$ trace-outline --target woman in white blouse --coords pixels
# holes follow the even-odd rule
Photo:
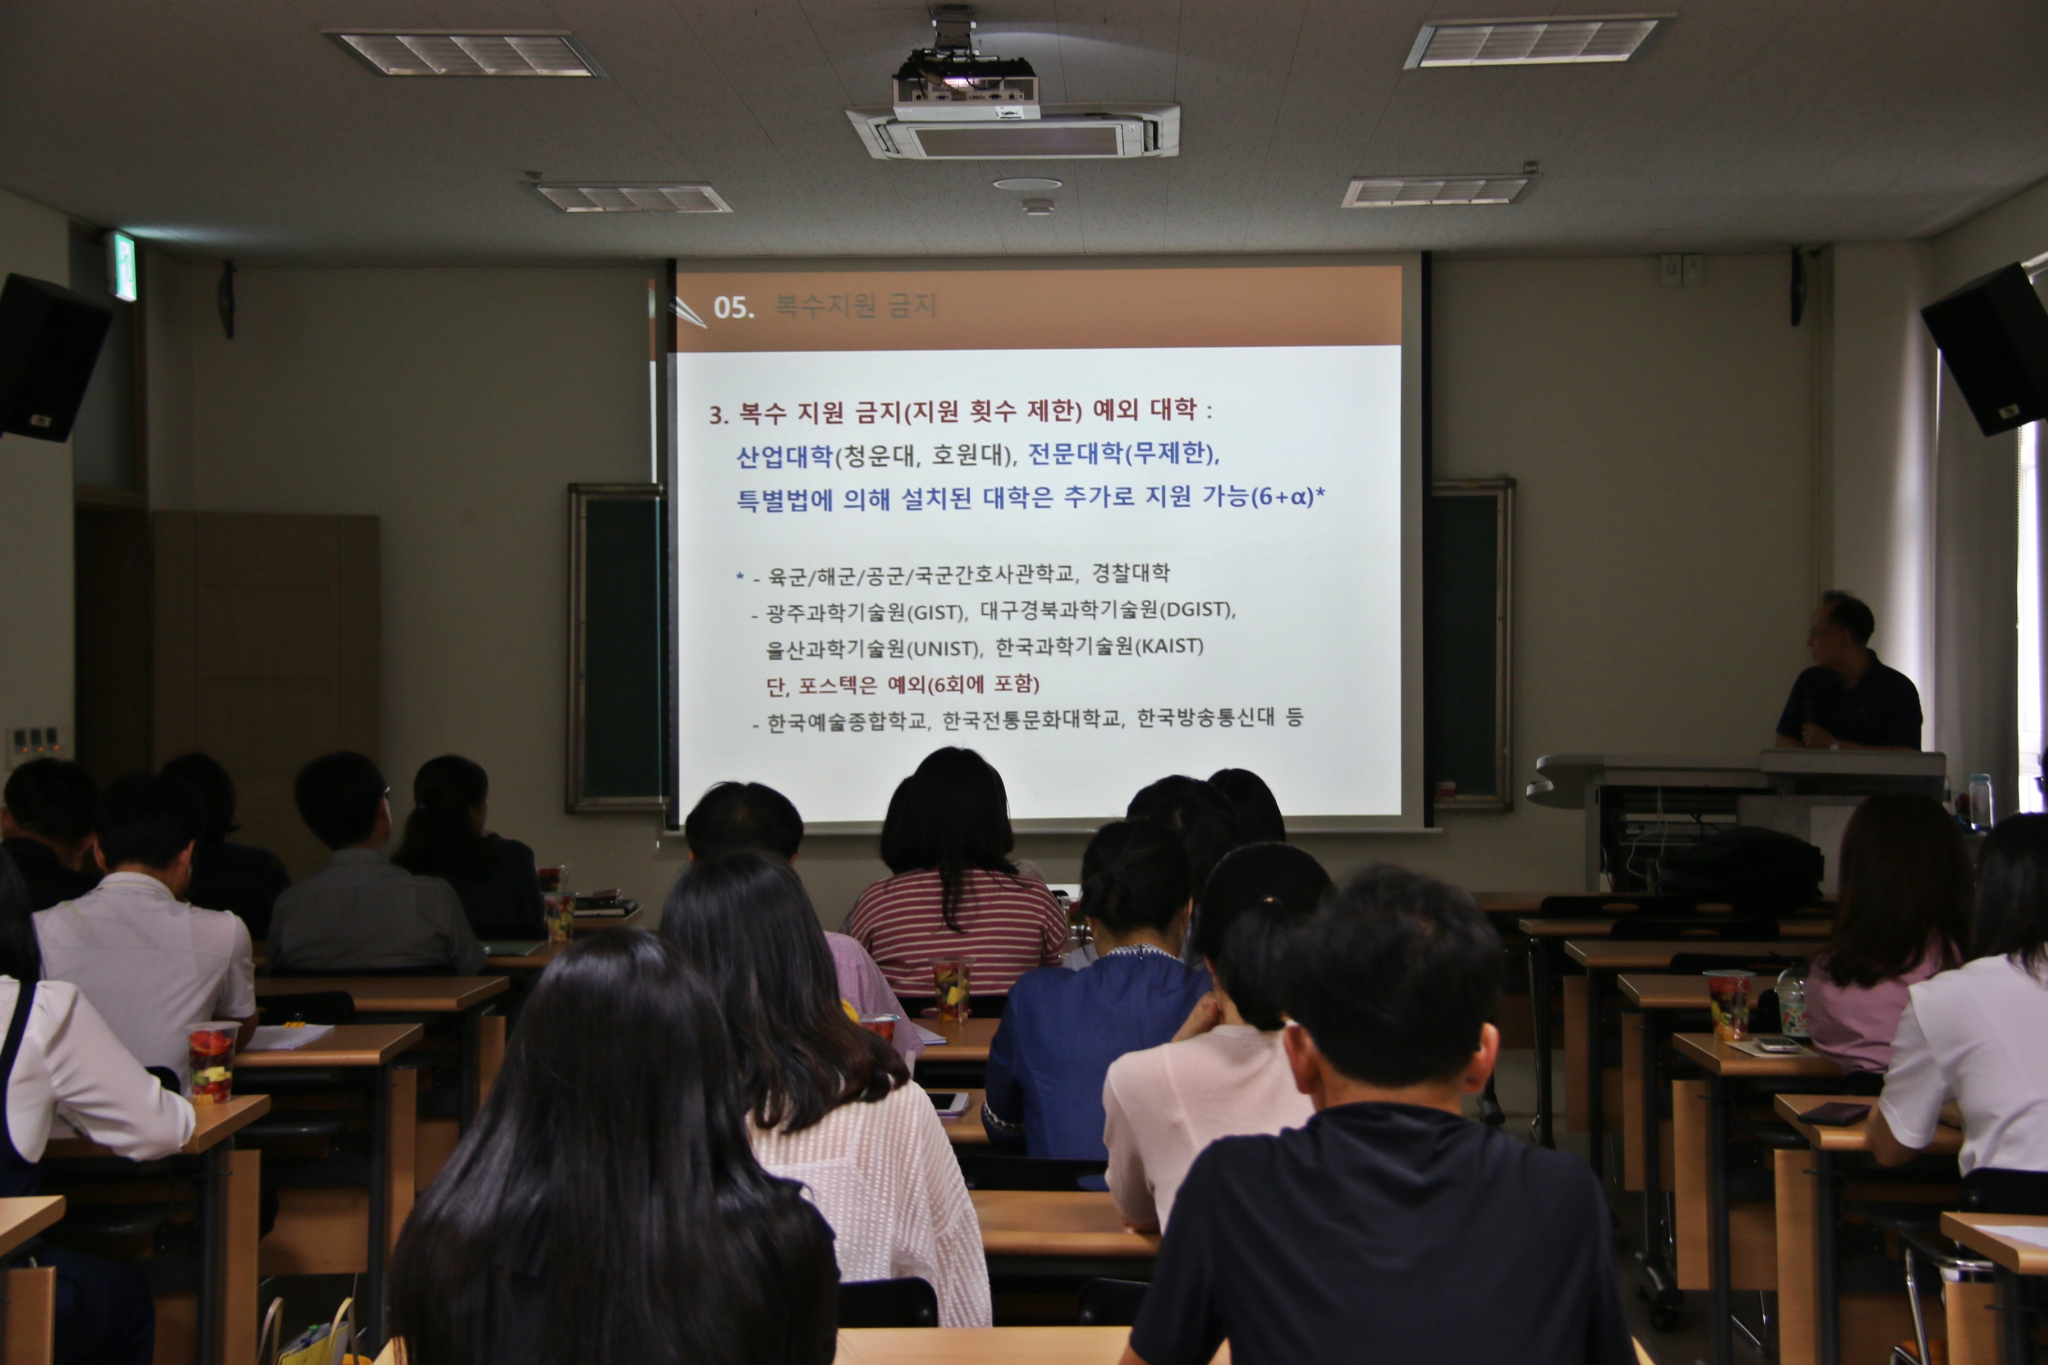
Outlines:
[[[2048,1172],[2048,815],[2021,815],[2001,821],[1986,840],[1979,857],[1979,888],[1968,963],[1908,987],[1908,1003],[1899,1019],[1884,1089],[1869,1128],[1872,1154],[1883,1165],[1900,1165],[1932,1143],[1945,1106],[1952,1101],[1960,1111],[1964,1140],[1958,1163],[1965,1175],[1978,1166]]]
[[[694,865],[678,880],[666,903],[660,932],[679,945],[722,998],[755,1156],[770,1173],[801,1182],[833,1229],[841,1283],[905,1277],[924,1278],[936,1288],[941,1326],[989,1326],[990,1292],[978,1221],[944,1129],[926,1093],[912,1082],[897,1051],[848,1017],[838,999],[833,958],[801,882],[785,861],[743,851]]]
[[[1272,1133],[1305,1123],[1314,1112],[1312,1102],[1297,1089],[1281,1043],[1280,949],[1289,931],[1312,914],[1333,883],[1311,855],[1283,843],[1258,843],[1235,849],[1216,866],[1198,901],[1190,942],[1216,983],[1171,1042],[1124,1055],[1111,1065],[1104,1084],[1105,1142],[1109,1152],[1108,1183],[1122,1217],[1141,1232],[1166,1228],[1179,1186],[1197,1155],[1218,1137]]]
[[[56,1118],[121,1156],[145,1161],[175,1153],[190,1137],[196,1120],[190,1102],[167,1090],[126,1051],[103,1020],[72,984],[41,980],[41,960],[27,891],[11,859],[0,851],[0,1018],[7,1021],[0,1049],[0,1071],[6,1074],[5,1142],[0,1144],[0,1197],[32,1196],[39,1191],[41,1159]],[[113,1365],[148,1365],[154,1347],[154,1308],[146,1284],[131,1267],[96,1256],[44,1245],[30,1253],[34,1262],[57,1270],[55,1353],[58,1360],[88,1360]]]

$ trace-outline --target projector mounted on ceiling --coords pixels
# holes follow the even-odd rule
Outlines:
[[[932,46],[913,50],[894,77],[894,106],[857,108],[845,111],[871,156],[877,159],[983,160],[990,159],[1108,159],[1178,155],[1179,111],[1178,105],[1039,105],[1037,76],[1027,60],[985,57],[975,49],[973,10],[958,4],[936,6]]]

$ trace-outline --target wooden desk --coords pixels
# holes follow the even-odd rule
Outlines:
[[[2048,1249],[2001,1235],[1991,1229],[2016,1225],[2048,1230],[2048,1218],[2010,1215],[1942,1213],[1941,1232],[1994,1264],[1995,1304],[1998,1315],[1998,1358],[2008,1365],[2025,1365],[2033,1357],[2028,1341],[2028,1322],[2018,1281],[2020,1277],[2048,1275]]]
[[[1941,1217],[1941,1231],[1970,1250],[2017,1275],[2048,1276],[2048,1248],[2002,1236],[1993,1229],[2017,1225],[2048,1231],[2048,1217],[1995,1214],[1971,1214],[1945,1211]]]
[[[222,1102],[195,1104],[195,1130],[176,1157],[198,1159],[198,1200],[201,1236],[195,1360],[204,1365],[254,1361],[257,1307],[260,1153],[233,1150],[232,1137],[272,1109],[267,1095],[243,1095]],[[67,1129],[64,1136],[53,1135],[45,1149],[44,1162],[115,1157],[114,1152]],[[158,1333],[167,1328],[160,1314]]]
[[[658,921],[660,908],[642,905],[628,915],[607,917],[590,915],[577,915],[572,926],[572,934],[581,934],[621,929],[652,929]]]
[[[1538,1084],[1536,1134],[1541,1145],[1554,1146],[1552,1092],[1552,1036],[1550,1005],[1567,956],[1586,968],[1589,979],[1602,972],[1663,970],[1674,953],[1682,951],[1734,952],[1756,949],[1755,944],[1719,943],[1712,940],[1682,940],[1675,944],[1628,941],[1615,945],[1615,957],[1597,956],[1593,963],[1574,951],[1571,940],[1604,941],[1612,932],[1616,919],[1549,919],[1533,917],[1520,920],[1517,927],[1532,939],[1529,964]],[[1568,1076],[1567,1103],[1576,1109],[1582,1096],[1587,1100],[1587,1118],[1597,1120],[1600,1110],[1586,1084],[1571,1087],[1569,1071],[1577,1032],[1575,1021],[1598,1007],[1600,993],[1587,983],[1590,1004],[1575,1011],[1570,1000],[1573,988],[1567,978],[1565,1011]],[[1778,920],[1780,933],[1796,940],[1826,937],[1828,923],[1811,919]],[[1604,1157],[1596,1140],[1591,1153],[1597,1171]],[[1705,927],[1716,923],[1714,914],[1697,916]]]
[[[1807,1124],[1799,1115],[1824,1103],[1842,1102],[1871,1108],[1878,1100],[1867,1096],[1783,1093],[1774,1097],[1773,1110],[1808,1142],[1809,1150],[1774,1153],[1783,1365],[1837,1362],[1844,1358],[1844,1325],[1836,1279],[1836,1231],[1838,1224],[1836,1164],[1842,1157],[1869,1152],[1867,1121],[1839,1127]],[[1870,1354],[1870,1346],[1912,1335],[1903,1306],[1887,1311],[1873,1295],[1847,1327],[1861,1339],[1852,1343],[1857,1358]],[[1928,1151],[1939,1156],[1960,1153],[1963,1134],[1943,1125]],[[1877,1330],[1868,1330],[1873,1317],[1884,1321]]]
[[[1708,1034],[1683,1033],[1672,1036],[1673,1051],[1707,1073],[1703,1106],[1699,1081],[1674,1084],[1674,1190],[1682,1216],[1690,1193],[1697,1208],[1697,1178],[1704,1172],[1708,1278],[1714,1365],[1729,1365],[1733,1347],[1729,1315],[1733,1289],[1730,1214],[1726,1161],[1728,1139],[1730,1082],[1840,1078],[1840,1069],[1821,1056],[1754,1057]],[[1759,1262],[1765,1249],[1775,1256],[1776,1246],[1768,1234],[1750,1243]],[[1766,1278],[1777,1279],[1775,1267]]]
[[[1130,1336],[1129,1327],[1056,1326],[1050,1327],[840,1329],[835,1365],[1116,1365]],[[1212,1365],[1228,1365],[1227,1343]]]
[[[932,1031],[942,1034],[948,1040],[942,1044],[925,1046],[919,1061],[946,1062],[987,1061],[990,1045],[1001,1021],[997,1018],[971,1018],[961,1023],[942,1022],[935,1019],[925,1018],[914,1021]]]
[[[59,1221],[64,1214],[66,1202],[62,1196],[33,1196],[0,1199],[0,1257],[7,1256],[28,1241]]]
[[[976,1191],[971,1192],[981,1229],[984,1252],[991,1256],[1065,1257],[1149,1259],[1156,1256],[1160,1242],[1158,1234],[1139,1234],[1126,1227],[1109,1193],[1086,1191]]]
[[[425,1028],[419,1023],[386,1022],[335,1026],[330,1032],[294,1050],[238,1053],[234,1066],[256,1085],[268,1077],[299,1071],[335,1069],[367,1072],[371,1157],[367,1197],[347,1191],[345,1203],[364,1198],[360,1224],[350,1208],[336,1208],[332,1191],[281,1189],[278,1222],[262,1247],[263,1274],[364,1273],[358,1319],[373,1341],[382,1338],[388,1258],[416,1196],[417,1072],[394,1067],[395,1059],[422,1040]],[[336,1224],[335,1213],[343,1214],[343,1228],[362,1226],[363,1242],[360,1258]]]
[[[464,977],[408,976],[291,976],[259,978],[255,986],[259,1002],[266,996],[339,990],[350,995],[359,1014],[378,1016],[458,1015],[461,1041],[462,1126],[466,1125],[480,1103],[486,1066],[483,1019],[491,1001],[510,990],[510,980],[503,976]],[[497,1051],[502,1054],[502,1018],[495,1039]]]
[[[487,968],[492,971],[519,972],[539,972],[569,947],[569,942],[553,941],[538,941],[530,951],[515,953],[500,950],[535,941],[529,940],[508,940],[501,942],[487,942],[483,945],[487,951]]]
[[[985,1097],[985,1089],[971,1089],[966,1092],[969,1098],[967,1110],[957,1119],[942,1121],[949,1140],[954,1146],[976,1146],[987,1145],[990,1141],[981,1113]]]
[[[1583,981],[1566,980],[1566,1098],[1569,1121],[1590,1136],[1590,1159],[1596,1172],[1604,1174],[1605,1150],[1602,1134],[1606,1119],[1604,1064],[1595,1066],[1609,979],[1623,971],[1664,971],[1680,953],[1712,952],[1751,956],[1777,954],[1793,961],[1805,955],[1800,946],[1775,943],[1692,941],[1643,942],[1572,939],[1562,943],[1563,956],[1585,968]],[[1573,991],[1584,992],[1573,1009]]]

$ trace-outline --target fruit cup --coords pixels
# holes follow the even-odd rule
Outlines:
[[[225,1102],[230,1098],[234,1049],[240,1025],[232,1021],[209,1021],[186,1025],[191,1076],[190,1097],[196,1103]]]

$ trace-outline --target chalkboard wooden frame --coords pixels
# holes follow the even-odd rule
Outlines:
[[[1448,648],[1445,641],[1453,623],[1460,623],[1478,639],[1484,636],[1484,626],[1442,608],[1438,594],[1450,591],[1440,554],[1455,554],[1460,546],[1440,539],[1446,518],[1435,517],[1426,571],[1425,632],[1432,640],[1430,677],[1425,695],[1428,775],[1436,811],[1504,812],[1512,809],[1513,708],[1512,703],[1514,514],[1516,480],[1507,477],[1436,481],[1431,485],[1431,509],[1442,508],[1444,499],[1480,500],[1491,504],[1493,579],[1491,662],[1478,677],[1461,675],[1475,670],[1471,649]],[[1465,727],[1491,722],[1491,736],[1487,744],[1492,788],[1475,790],[1468,783],[1449,790],[1443,785],[1444,747],[1449,724]],[[1490,716],[1475,706],[1453,718],[1444,713],[1459,694],[1480,694],[1491,693]],[[1469,739],[1461,747],[1472,749]]]
[[[666,812],[667,804],[660,778],[661,713],[660,652],[657,647],[648,654],[654,671],[651,702],[654,752],[653,774],[646,792],[607,791],[592,773],[593,746],[589,722],[591,625],[590,590],[591,511],[602,504],[646,503],[656,510],[655,529],[659,535],[660,485],[651,484],[572,484],[568,486],[569,538],[568,687],[566,809],[573,814]],[[660,631],[658,608],[650,612],[648,623],[657,641]],[[646,585],[654,601],[660,602],[659,581]],[[655,573],[659,573],[660,553],[656,540]]]

